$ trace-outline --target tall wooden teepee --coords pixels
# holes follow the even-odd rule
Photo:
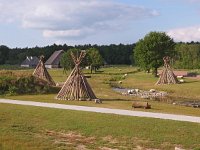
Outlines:
[[[33,73],[33,77],[34,76],[43,80],[47,81],[48,84],[52,86],[55,86],[56,85],[52,78],[48,72],[44,64],[44,56],[42,56],[41,55],[40,60]]]
[[[80,64],[84,57],[85,57],[86,53],[86,52],[82,50],[78,58],[78,55],[77,57],[77,59],[71,51],[71,56],[75,64],[75,66],[71,73],[68,77],[66,81],[56,97],[56,99],[63,100],[88,100],[97,99],[89,84],[83,74],[80,68]]]
[[[175,84],[179,83],[179,82],[177,78],[174,74],[170,66],[170,58],[171,57],[167,56],[163,58],[164,64],[164,68],[160,76],[158,81],[157,81],[156,85],[165,84]]]

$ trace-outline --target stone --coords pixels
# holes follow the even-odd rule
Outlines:
[[[184,77],[180,75],[181,76],[178,76],[176,77],[182,79]]]
[[[95,103],[98,104],[102,103],[103,102],[99,99],[95,99]]]
[[[139,91],[139,89],[135,89],[135,92],[138,93]]]
[[[156,90],[155,89],[151,89],[148,91],[152,92],[156,92]]]
[[[175,147],[175,150],[186,150],[184,149],[179,147]]]

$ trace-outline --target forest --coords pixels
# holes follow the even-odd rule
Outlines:
[[[10,48],[4,45],[0,45],[0,65],[20,65],[22,61],[27,57],[25,56],[37,56],[44,55],[47,60],[54,51],[64,49],[62,50],[67,51],[70,49],[74,48],[86,50],[92,48],[99,50],[99,52],[106,63],[112,65],[116,64],[135,65],[134,56],[133,58],[134,52],[135,44],[121,44],[115,45],[117,44],[103,45],[92,45],[88,44],[84,45],[69,46],[65,44],[63,45],[59,45],[53,44],[53,45],[42,47],[38,47],[38,46],[30,48],[26,47],[27,48]],[[173,59],[173,67],[179,69],[199,69],[200,67],[200,43],[198,42],[194,42],[186,43],[180,42],[175,44],[172,55]]]
[[[4,45],[0,46],[0,65],[5,64],[16,65],[21,64],[21,63],[26,57],[27,56],[37,56],[44,55],[46,60],[47,59],[48,59],[54,51],[63,49],[65,51],[75,48],[77,49],[86,50],[92,48],[99,50],[99,52],[107,64],[132,64],[132,56],[134,45],[135,44],[126,44],[128,45],[121,44],[117,45],[113,44],[109,45],[100,45],[102,46],[97,45],[93,45],[87,44],[89,45],[83,45],[69,46],[65,44],[63,45],[58,45],[54,44],[50,46],[40,47],[27,48],[29,47],[23,48],[12,48],[12,49]]]

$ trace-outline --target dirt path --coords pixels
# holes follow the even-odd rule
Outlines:
[[[181,121],[191,122],[200,123],[200,117],[188,116],[184,115],[180,115],[168,114],[158,113],[146,112],[130,110],[114,109],[105,108],[93,107],[82,106],[70,105],[61,104],[51,103],[38,102],[28,101],[13,100],[7,99],[0,99],[0,103],[13,104],[30,106],[34,106],[52,108],[63,109],[74,110],[92,112],[96,112],[100,113],[113,114],[130,116],[145,117],[153,118],[166,119],[172,120]]]

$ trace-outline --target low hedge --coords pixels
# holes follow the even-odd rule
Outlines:
[[[41,79],[35,77],[31,75],[20,74],[16,74],[12,72],[8,71],[9,72],[1,72],[0,75],[0,94],[30,94],[53,93],[57,93],[59,90],[59,88],[50,86],[47,82]]]

